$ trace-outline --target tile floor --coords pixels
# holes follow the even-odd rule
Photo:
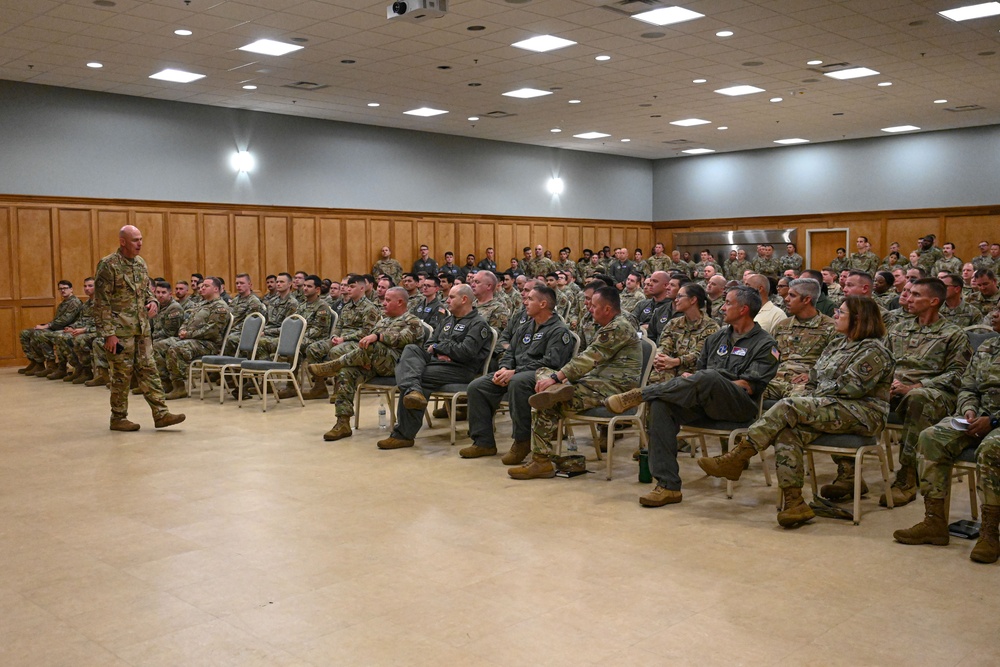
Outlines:
[[[348,440],[325,444],[320,437],[334,419],[330,404],[285,402],[271,410],[189,399],[171,403],[189,416],[181,427],[155,432],[145,403],[133,396],[133,417],[143,425],[138,434],[110,433],[106,391],[24,377],[0,368],[2,466],[0,474],[0,666],[374,665],[495,666],[516,665],[995,665],[1000,663],[1000,568],[970,563],[971,542],[953,539],[949,547],[906,547],[892,543],[891,531],[918,521],[923,509],[917,504],[890,511],[876,507],[877,483],[860,526],[821,518],[795,532],[779,529],[774,520],[775,491],[765,487],[757,464],[727,501],[722,484],[704,477],[691,458],[682,457],[685,500],[680,506],[644,510],[635,500],[648,487],[637,483],[631,441],[621,444],[613,482],[598,473],[568,480],[511,481],[498,458],[462,461],[442,430],[424,431],[415,449],[379,452],[373,402],[366,402],[361,431]],[[953,517],[969,516],[965,486],[955,494]],[[501,426],[504,449],[510,428]]]

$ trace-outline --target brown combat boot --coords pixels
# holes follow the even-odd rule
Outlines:
[[[47,377],[58,370],[58,366],[54,360],[45,360],[43,368],[34,372],[34,377]]]
[[[403,407],[407,409],[416,410],[422,410],[426,408],[428,400],[421,392],[414,390],[407,393],[403,398]]]
[[[166,400],[176,400],[186,398],[188,397],[188,393],[185,388],[183,384],[179,384],[163,397]]]
[[[37,369],[44,367],[37,362],[29,358],[29,365],[23,368],[18,369],[18,373],[24,375],[33,375]]]
[[[186,415],[181,413],[177,414],[170,413],[168,412],[155,419],[154,417],[154,427],[158,429],[163,428],[182,423],[186,420]]]
[[[1000,505],[982,505],[981,510],[981,519],[980,536],[970,555],[972,561],[989,564],[997,561],[1000,554]]]
[[[324,377],[318,377],[313,374],[312,383],[308,391],[302,392],[302,396],[304,400],[315,400],[327,398],[331,398]]]
[[[896,478],[890,489],[892,496],[894,507],[899,507],[907,504],[915,500],[917,493],[917,471],[915,466],[901,465],[897,472]],[[879,504],[884,507],[887,506],[886,494],[884,492],[880,497]]]
[[[68,374],[66,362],[56,362],[56,367],[55,371],[50,373],[46,376],[48,380],[60,380],[68,376]]]
[[[284,388],[279,391],[277,395],[281,399],[287,399],[296,398],[298,395],[294,386],[289,382]]]
[[[414,440],[410,439],[396,438],[391,436],[377,442],[377,448],[385,450],[412,447],[414,446]]]
[[[733,481],[738,481],[748,462],[757,454],[757,450],[745,435],[738,435],[736,445],[732,451],[715,457],[700,457],[697,462],[699,466],[707,475],[720,478],[724,478]]]
[[[93,380],[93,375],[90,369],[86,367],[82,368],[80,376],[73,380],[72,384],[77,385],[84,385],[88,382]]]
[[[605,399],[604,404],[610,411],[617,414],[621,414],[631,409],[639,406],[643,401],[641,389],[636,388],[623,393],[612,395]]]
[[[639,498],[640,505],[647,507],[660,507],[669,504],[676,504],[682,502],[682,492],[678,490],[670,490],[657,483],[653,490]]]
[[[925,497],[925,517],[923,521],[908,529],[897,530],[893,534],[894,539],[902,544],[913,545],[928,544],[942,546],[948,545],[950,540],[948,527],[945,515],[945,499],[935,499]]]
[[[573,385],[565,383],[558,383],[548,387],[544,391],[536,393],[529,397],[528,401],[530,406],[538,410],[543,410],[572,399],[575,392]]]
[[[496,447],[485,447],[475,444],[462,448],[459,452],[461,458],[469,459],[490,456],[494,456],[498,453]]]
[[[339,357],[330,361],[318,364],[309,364],[307,370],[312,376],[324,378],[333,376],[343,368],[343,365]]]
[[[854,498],[855,465],[853,459],[842,459],[838,461],[838,471],[836,479],[830,484],[822,486],[820,490],[820,495],[829,500],[836,501],[849,500]],[[867,485],[862,477],[861,484],[861,495],[864,496],[868,491]]]
[[[323,439],[326,441],[334,441],[352,436],[352,429],[350,425],[350,416],[338,416],[336,424],[327,432],[324,434]]]
[[[105,386],[109,384],[110,380],[108,376],[107,370],[103,368],[99,368],[96,375],[91,380],[84,382],[84,386],[90,387]]]
[[[777,513],[777,521],[782,527],[791,528],[807,522],[816,517],[814,512],[804,500],[801,493],[801,488],[795,487],[782,489],[784,499],[783,504],[783,509]]]
[[[126,432],[138,431],[140,429],[140,425],[123,418],[121,419],[112,419],[110,423],[110,430]]]
[[[68,374],[63,378],[63,382],[71,383],[81,376],[83,372],[82,366],[77,366],[73,368],[73,372]]]
[[[556,471],[550,456],[539,454],[533,454],[532,459],[527,465],[511,468],[507,471],[511,478],[519,480],[525,480],[547,478],[553,478]]]
[[[511,446],[509,451],[501,458],[502,464],[509,466],[521,464],[531,451],[530,441],[514,441]]]
[[[448,407],[443,406],[436,409],[432,412],[432,417],[438,419],[449,419],[449,414]]]

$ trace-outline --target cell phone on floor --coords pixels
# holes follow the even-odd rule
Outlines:
[[[980,532],[980,523],[972,520],[960,520],[949,524],[949,533],[954,536],[966,539],[978,539]]]

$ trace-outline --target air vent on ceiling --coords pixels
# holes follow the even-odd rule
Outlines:
[[[653,9],[664,7],[671,3],[664,3],[659,0],[613,0],[604,4],[599,7],[620,15],[630,16]]]
[[[945,108],[944,111],[955,112],[963,112],[985,110],[985,107],[977,104],[972,104],[968,105],[964,105],[953,107]]]
[[[518,114],[515,114],[499,110],[485,113],[479,115],[495,119],[499,119],[512,117]]]
[[[672,145],[689,145],[695,143],[700,143],[698,142],[694,142],[690,140],[684,139],[677,139],[664,141],[661,143]]]
[[[833,63],[825,64],[820,67],[807,67],[808,70],[823,74],[830,72],[853,67],[850,63],[844,62],[840,62],[838,63]]]
[[[329,85],[305,81],[300,81],[289,84],[282,85],[282,87],[290,88],[298,90],[313,91],[320,90],[329,87]]]

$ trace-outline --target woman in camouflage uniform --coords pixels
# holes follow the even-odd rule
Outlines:
[[[674,301],[674,313],[683,313],[683,317],[675,317],[666,324],[660,335],[654,365],[649,384],[662,382],[686,373],[693,373],[696,369],[697,363],[706,339],[720,328],[718,323],[711,318],[711,309],[706,292],[701,286],[689,282],[681,287]]]
[[[782,399],[752,425],[733,451],[718,459],[717,475],[737,480],[745,462],[774,443],[778,479],[784,495],[784,509],[778,513],[778,523],[784,527],[793,527],[814,518],[814,514],[800,495],[804,480],[802,447],[826,433],[876,435],[884,429],[889,409],[889,394],[895,363],[890,352],[882,341],[886,333],[878,306],[871,298],[851,295],[834,312],[836,330],[841,334],[828,345],[813,367],[803,396]]]

